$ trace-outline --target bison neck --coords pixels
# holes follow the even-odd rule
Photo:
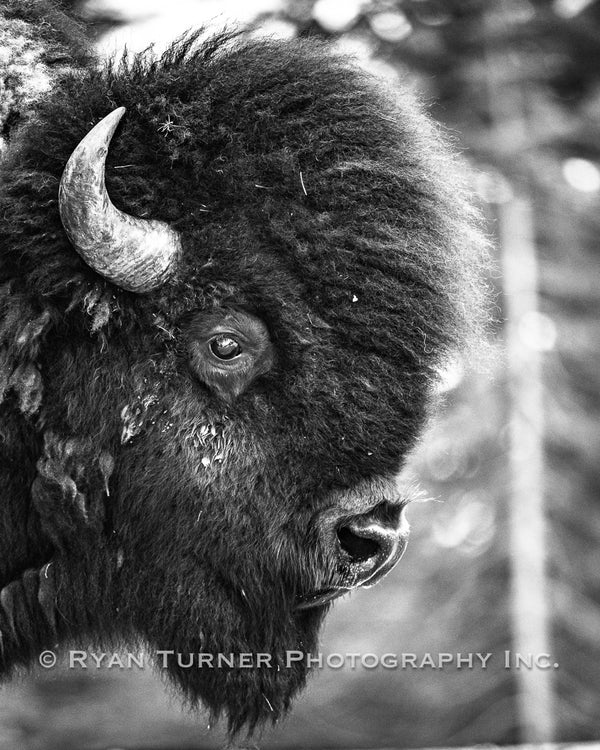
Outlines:
[[[38,517],[33,507],[31,495],[31,489],[36,473],[36,463],[40,454],[40,440],[27,420],[7,402],[0,406],[0,487],[2,487],[2,501],[0,507],[0,589],[21,576],[28,568],[39,567],[47,558],[50,548],[42,533]]]
[[[46,479],[41,485],[41,475],[50,473],[43,437],[36,433],[32,424],[6,402],[0,408],[0,485],[3,489],[0,506],[0,673],[8,671],[15,664],[28,663],[41,649],[50,648],[67,638],[88,634],[93,637],[89,623],[104,620],[107,629],[108,616],[96,618],[96,610],[108,612],[114,617],[114,608],[110,602],[112,587],[107,571],[106,552],[96,534],[86,537],[69,522],[69,508],[65,495],[73,503],[72,487],[58,476],[54,486]],[[62,497],[58,490],[63,485],[67,491]]]

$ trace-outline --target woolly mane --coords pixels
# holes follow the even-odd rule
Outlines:
[[[6,495],[3,534],[19,552],[0,560],[3,589],[0,630],[7,632],[5,662],[24,660],[41,644],[86,633],[177,644],[187,653],[194,623],[211,616],[188,598],[196,572],[180,550],[210,556],[191,536],[196,515],[188,486],[191,476],[207,498],[202,511],[222,574],[208,574],[195,587],[218,599],[213,630],[194,649],[276,651],[314,643],[322,614],[293,615],[293,594],[318,579],[327,561],[307,552],[301,521],[326,493],[396,472],[427,417],[432,386],[445,359],[478,333],[481,287],[476,267],[482,245],[479,222],[443,139],[407,93],[394,102],[371,78],[318,42],[254,40],[228,34],[203,42],[191,33],[157,59],[146,53],[99,69],[62,70],[50,95],[39,101],[0,165],[0,404],[1,476]],[[157,292],[143,296],[119,290],[87,267],[71,246],[61,225],[57,203],[59,179],[72,150],[95,123],[119,105],[128,110],[108,153],[106,185],[115,205],[133,215],[168,221],[182,236],[183,256],[175,277]],[[257,384],[255,395],[224,412],[192,383],[182,361],[181,333],[194,312],[242,308],[266,321],[277,355],[276,368]],[[200,696],[216,714],[226,708],[232,729],[282,715],[306,674],[174,675],[192,700]],[[251,600],[254,626],[245,625],[222,589],[248,591],[248,570],[257,576],[261,596]],[[250,500],[259,489],[269,498],[260,514]],[[205,452],[211,457],[204,475],[197,458]],[[177,529],[164,517],[179,512]],[[48,584],[48,562],[53,561],[55,578]],[[227,537],[244,542],[235,551]],[[63,619],[53,610],[58,596]]]

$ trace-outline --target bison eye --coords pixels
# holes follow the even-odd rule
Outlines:
[[[252,382],[272,368],[274,360],[274,350],[265,324],[257,317],[238,310],[222,310],[196,314],[185,331],[190,368],[197,379],[210,389],[214,394],[227,402],[231,402],[245,391]]]
[[[220,335],[211,340],[209,345],[211,351],[216,358],[220,360],[230,360],[239,356],[242,352],[242,348],[238,342],[233,337],[226,335]]]

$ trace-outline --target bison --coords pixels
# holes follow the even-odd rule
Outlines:
[[[1,7],[5,93],[13,92],[2,124],[6,143],[0,168],[0,535],[0,665],[4,675],[58,643],[130,644],[183,653],[269,653],[274,661],[252,668],[188,669],[170,661],[170,675],[185,699],[227,716],[231,732],[282,716],[307,677],[303,660],[286,667],[286,651],[314,652],[320,625],[333,599],[357,587],[378,581],[395,565],[406,543],[405,498],[394,479],[427,419],[439,373],[447,358],[476,332],[481,293],[477,264],[483,242],[477,215],[450,149],[407,91],[396,97],[351,62],[316,41],[277,41],[228,32],[210,38],[190,32],[159,57],[146,53],[99,65],[90,54],[76,21],[46,1],[4,0]],[[29,68],[17,67],[19,49],[28,53]]]

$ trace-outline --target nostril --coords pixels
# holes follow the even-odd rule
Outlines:
[[[343,526],[337,529],[337,535],[341,548],[351,557],[354,562],[364,562],[377,556],[380,552],[380,544],[374,539],[358,535],[353,530],[345,526]]]

